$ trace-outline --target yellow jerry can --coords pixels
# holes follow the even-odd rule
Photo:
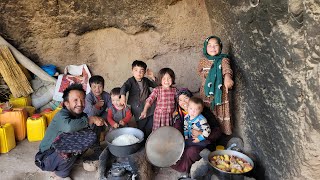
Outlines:
[[[10,99],[9,100],[10,104],[14,107],[30,106],[31,106],[31,97],[29,96],[25,97],[21,97],[17,98],[13,97],[13,95],[10,95]]]
[[[51,108],[47,108],[45,109],[41,112],[41,116],[42,115],[46,117],[47,125],[48,127],[51,122],[56,113],[56,112],[51,109]]]
[[[5,124],[0,126],[0,153],[6,153],[8,152],[16,146],[15,136],[14,134],[14,130],[13,126],[9,123],[7,123]]]
[[[3,125],[7,123],[9,123],[13,126],[16,140],[19,141],[20,141],[26,138],[26,121],[28,116],[27,115],[27,111],[23,108],[13,108],[12,110],[8,110],[2,111],[2,113],[0,115],[0,124]]]
[[[27,137],[28,141],[32,142],[37,141],[41,141],[43,138],[44,137],[47,125],[46,124],[46,118],[40,114],[34,114],[34,115],[28,118],[27,121]]]

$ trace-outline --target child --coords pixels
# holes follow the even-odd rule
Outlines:
[[[228,59],[228,55],[221,53],[222,49],[222,43],[219,37],[214,36],[210,36],[205,40],[204,44],[203,53],[205,58],[200,60],[198,67],[198,73],[201,78],[202,84],[200,90],[200,95],[206,105],[210,107],[217,120],[219,121],[222,132],[228,135],[232,135],[232,129],[230,117],[230,113],[228,93],[228,89],[231,89],[234,83],[232,79],[233,72],[230,66],[230,60]]]
[[[160,83],[159,84],[160,86],[155,88],[150,95],[146,101],[146,103],[142,112],[140,118],[145,118],[147,113],[147,111],[151,106],[156,99],[156,107],[154,112],[153,131],[163,126],[172,126],[172,115],[175,109],[175,100],[176,88],[171,86],[176,83],[175,82],[175,75],[172,69],[168,68],[164,68],[159,71],[159,79]]]
[[[207,143],[203,141],[210,135],[211,131],[209,124],[208,124],[206,119],[201,113],[204,107],[204,103],[201,98],[193,97],[189,99],[188,110],[188,114],[185,116],[184,121],[184,134],[186,141],[186,146],[196,145],[197,146],[201,146],[206,147]],[[195,131],[199,132],[197,134],[199,135],[193,135],[197,133],[193,132]]]
[[[96,76],[92,76],[89,80],[89,84],[91,88],[91,92],[87,94],[85,100],[85,106],[84,113],[85,113],[90,117],[95,116],[101,119],[101,120],[106,119],[106,109],[112,106],[111,99],[109,93],[105,92],[104,89],[104,78],[98,75],[94,75]],[[96,158],[100,157],[97,155],[101,152],[100,143],[100,134],[105,130],[105,126],[97,126],[93,124],[91,127],[96,134],[97,136],[97,140],[93,148],[96,153],[97,150],[96,156],[98,156],[94,158]]]
[[[94,75],[96,76],[92,76],[89,80],[89,82],[91,89],[90,93],[86,94],[86,99],[84,112],[89,116],[87,117],[93,116],[97,116],[101,117],[105,119],[106,117],[106,109],[112,106],[111,99],[109,93],[105,92],[104,89],[104,78],[98,75]]]
[[[145,105],[145,101],[150,94],[151,93],[150,88],[155,88],[157,85],[155,81],[155,77],[153,75],[152,71],[148,70],[147,69],[147,65],[143,61],[135,60],[132,64],[132,71],[133,77],[129,78],[123,85],[120,92],[121,96],[120,104],[125,105],[126,97],[126,93],[129,92],[128,99],[128,104],[131,105],[131,111],[135,118],[138,128],[143,131],[146,137],[148,137],[152,130],[153,114],[154,108],[150,108],[145,118],[139,119],[139,117]],[[146,70],[147,70],[147,74],[151,80],[143,76],[146,74]]]
[[[112,105],[107,111],[107,120],[111,127],[115,129],[122,126],[127,126],[128,122],[130,121],[132,116],[131,111],[128,106],[126,106],[122,104],[120,104],[120,87],[118,87],[113,89],[112,89],[110,93],[111,93],[111,97]]]

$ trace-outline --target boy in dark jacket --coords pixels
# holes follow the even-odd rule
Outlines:
[[[126,81],[121,88],[121,104],[126,104],[126,93],[129,92],[128,97],[128,103],[131,107],[131,111],[135,118],[138,128],[144,132],[146,139],[152,131],[153,119],[154,107],[148,110],[146,118],[140,120],[139,117],[144,108],[145,102],[151,92],[150,88],[155,88],[157,85],[155,81],[155,78],[152,71],[147,69],[147,65],[143,61],[135,60],[132,64],[132,72],[133,76]],[[147,73],[150,79],[143,76]]]

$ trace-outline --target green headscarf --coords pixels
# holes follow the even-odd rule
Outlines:
[[[226,55],[221,53],[222,49],[222,43],[219,37],[215,36],[209,36],[204,42],[203,53],[206,57],[208,60],[212,60],[213,64],[210,69],[209,73],[206,79],[204,87],[204,91],[206,96],[210,96],[210,95],[214,96],[214,100],[211,102],[211,106],[213,110],[215,105],[221,105],[222,101],[222,88],[223,82],[222,71],[221,62],[222,64],[222,59],[228,57],[227,53]],[[210,56],[207,52],[207,46],[210,39],[212,39],[213,38],[217,40],[217,41],[220,46],[220,50],[218,54],[214,56]]]

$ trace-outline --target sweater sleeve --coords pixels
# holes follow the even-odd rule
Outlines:
[[[96,104],[94,100],[94,97],[90,94],[92,93],[90,93],[86,95],[85,102],[85,107],[84,111],[89,117],[98,115],[100,110],[101,109],[97,109],[95,105]]]
[[[230,65],[230,59],[226,58],[223,58],[222,61],[222,66],[221,64],[222,68],[222,75],[224,76],[226,74],[230,74],[231,78],[233,76],[233,72]]]
[[[200,120],[199,119],[200,127],[200,128],[202,132],[202,134],[198,136],[198,139],[201,141],[205,140],[210,135],[211,131],[211,129],[205,118],[204,118]]]
[[[126,94],[131,88],[132,84],[130,80],[132,78],[129,78],[122,86],[120,92],[121,95],[126,95]]]
[[[112,110],[109,108],[107,111],[107,120],[109,124],[113,127],[114,124],[116,123],[113,118],[112,114]]]
[[[103,110],[105,110],[111,107],[112,107],[112,103],[110,94],[106,92],[105,91],[104,96],[105,102],[104,102],[106,105],[106,109]]]
[[[147,81],[148,87],[152,87],[153,88],[157,87],[157,85],[156,81],[151,80],[147,78]]]
[[[155,88],[146,100],[146,103],[147,101],[150,105],[154,103],[153,102],[157,99],[159,92],[159,88]]]
[[[128,108],[127,107],[126,114],[126,115],[124,119],[122,119],[125,124],[128,124],[132,117],[132,114],[130,109]]]

